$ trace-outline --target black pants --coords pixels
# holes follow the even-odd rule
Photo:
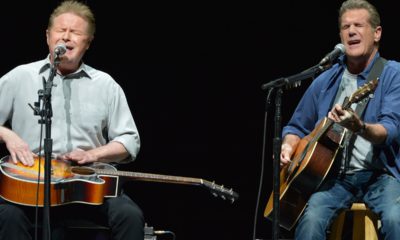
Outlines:
[[[52,230],[57,229],[52,235],[52,239],[65,239],[65,234],[63,234],[62,227],[64,222],[76,219],[85,219],[100,224],[108,225],[111,229],[113,239],[118,240],[144,240],[144,218],[141,210],[127,195],[123,194],[118,197],[106,199],[104,203],[99,206],[95,206],[84,204],[69,204],[50,208],[50,221]],[[9,203],[0,198],[0,239],[23,240],[34,239],[35,227],[35,207],[28,207]],[[38,208],[38,221],[41,222],[42,218],[42,208]],[[38,234],[41,235],[41,228]]]

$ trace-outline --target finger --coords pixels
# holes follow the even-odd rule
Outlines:
[[[33,166],[35,162],[34,155],[30,152],[29,151],[28,158],[28,162],[29,166]]]
[[[86,164],[86,161],[84,160],[79,160],[77,163],[81,165]]]
[[[24,151],[20,153],[20,155],[24,164],[24,165],[29,166],[33,166],[34,160],[33,161],[33,156],[29,153],[31,152],[26,152]]]
[[[28,161],[25,159],[24,155],[20,152],[19,151],[16,155],[18,160],[24,165],[26,166],[28,165]]]
[[[332,120],[336,122],[338,122],[340,120],[337,113],[338,112],[332,111],[328,113],[328,117],[331,117]]]
[[[281,162],[285,162],[286,157],[287,158],[285,154],[282,152],[280,156],[280,160]]]
[[[343,111],[343,114],[340,116],[339,117],[341,121],[343,121],[351,119],[353,116],[353,114],[351,112],[347,111]]]
[[[22,158],[25,162],[27,166],[32,166],[34,162],[33,156],[31,151],[22,151],[21,154]]]
[[[72,154],[70,153],[66,153],[60,156],[60,157],[65,160],[72,160]]]
[[[59,154],[61,155],[56,155],[55,157],[57,160],[61,160],[66,161],[68,160],[65,154]]]
[[[15,152],[11,152],[10,155],[11,153],[11,159],[14,164],[17,164],[18,162],[18,160]]]
[[[328,112],[328,118],[332,120],[335,120],[335,117],[332,112]]]
[[[343,110],[341,106],[342,105],[336,104],[335,105],[333,109],[333,111],[340,112],[344,111]]]
[[[281,159],[281,164],[286,165],[292,162],[290,158],[286,156],[282,156]]]
[[[282,167],[284,167],[288,165],[290,163],[285,163],[281,162],[280,165]]]
[[[289,161],[281,161],[280,164],[281,167],[288,165],[290,163],[291,163],[290,159]]]

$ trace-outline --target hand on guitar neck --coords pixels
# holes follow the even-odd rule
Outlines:
[[[363,129],[364,124],[362,120],[359,117],[351,108],[347,109],[343,109],[339,104],[336,104],[328,114],[328,118],[348,129],[355,133],[360,132],[361,129]]]
[[[386,140],[387,134],[386,128],[385,128],[380,124],[374,124],[366,123],[360,119],[360,118],[351,108],[347,109],[343,109],[340,105],[336,104],[328,114],[328,118],[333,121],[348,129],[354,133],[359,135],[373,144],[380,144]]]

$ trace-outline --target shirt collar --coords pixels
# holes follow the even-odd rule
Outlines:
[[[69,78],[75,78],[86,77],[91,78],[91,77],[88,73],[88,69],[86,65],[82,62],[78,69],[76,71],[65,76],[64,77],[68,79]],[[39,74],[41,74],[49,69],[50,69],[51,65],[50,59],[50,55],[49,54],[47,58],[43,60],[43,64],[39,69]]]
[[[364,71],[357,75],[360,76],[364,79],[367,79],[367,77],[371,70],[375,62],[380,56],[379,52],[377,52],[374,57],[372,61],[369,64],[364,70]],[[345,64],[346,60],[346,56],[344,55],[338,58],[338,62],[341,67],[346,68],[347,66]]]

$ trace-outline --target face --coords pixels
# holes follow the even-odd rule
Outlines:
[[[72,13],[64,13],[54,18],[53,24],[50,29],[46,31],[47,42],[51,55],[51,59],[53,59],[54,48],[59,44],[65,44],[67,49],[66,53],[61,57],[61,62],[58,68],[65,68],[74,71],[78,68],[82,58],[86,51],[89,47],[93,37],[88,34],[88,23],[82,18]]]
[[[372,58],[372,54],[377,50],[377,44],[381,37],[381,27],[379,26],[373,29],[369,22],[369,14],[367,10],[363,9],[356,9],[352,10],[349,10],[344,13],[341,18],[340,35],[342,43],[345,45],[347,58],[351,61],[353,60],[362,59],[367,60]]]

